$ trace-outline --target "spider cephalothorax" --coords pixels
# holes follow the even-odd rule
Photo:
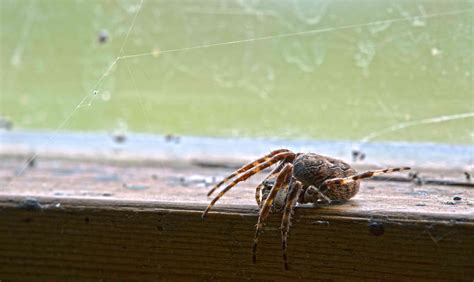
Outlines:
[[[407,167],[376,170],[358,173],[348,164],[340,160],[311,153],[294,153],[287,149],[279,149],[242,167],[231,174],[216,185],[209,191],[208,196],[225,183],[232,180],[211,202],[203,213],[204,218],[212,206],[228,191],[238,183],[244,181],[262,170],[278,163],[277,167],[256,187],[256,200],[260,210],[254,241],[253,254],[253,262],[256,263],[256,254],[258,239],[264,223],[271,210],[283,210],[281,229],[283,258],[285,269],[288,269],[286,250],[287,250],[287,239],[290,223],[290,218],[296,203],[303,203],[328,204],[345,201],[356,195],[359,189],[360,179],[368,178],[377,175],[411,169]]]

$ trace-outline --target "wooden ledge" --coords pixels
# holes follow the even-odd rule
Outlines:
[[[0,170],[0,279],[36,279],[59,280],[65,279],[206,280],[240,280],[245,279],[268,280],[308,279],[411,280],[471,280],[474,276],[474,218],[472,201],[474,194],[472,188],[425,185],[420,186],[409,182],[365,181],[359,195],[346,204],[321,208],[303,206],[296,208],[289,240],[289,272],[282,269],[279,226],[280,216],[276,213],[270,217],[260,241],[256,266],[251,263],[251,249],[257,215],[253,188],[263,175],[237,187],[222,199],[211,212],[206,220],[201,220],[201,214],[209,200],[205,195],[211,183],[229,172],[228,168],[189,166],[174,168],[163,166],[130,166],[73,161],[40,159],[20,175],[12,177],[14,168],[21,166],[22,161],[14,158],[4,158]],[[443,174],[446,179],[456,178],[456,175]]]

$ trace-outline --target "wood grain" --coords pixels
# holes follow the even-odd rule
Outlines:
[[[256,266],[252,264],[251,249],[257,215],[253,194],[256,179],[235,188],[209,214],[206,220],[201,220],[201,215],[208,202],[206,179],[225,175],[230,169],[210,168],[192,166],[177,168],[162,166],[129,166],[58,160],[38,160],[35,166],[19,176],[13,176],[11,168],[21,163],[15,159],[4,159],[0,171],[0,280],[98,280],[102,279],[165,280],[292,280],[296,279],[319,280],[472,280],[474,276],[474,218],[471,200],[473,196],[472,189],[466,188],[369,181],[363,183],[360,194],[346,204],[322,208],[303,205],[296,209],[288,243],[289,271],[283,270],[280,246],[280,214],[271,215],[260,240]],[[455,195],[462,199],[454,202]]]

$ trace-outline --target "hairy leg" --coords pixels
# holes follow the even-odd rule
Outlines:
[[[243,166],[225,178],[217,184],[208,192],[207,196],[211,196],[213,192],[226,182],[231,179],[235,176],[248,170],[256,166],[269,160],[274,156],[281,153],[285,152],[289,152],[289,150],[287,149],[278,149],[280,150],[275,150],[268,154],[263,157],[262,157]]]
[[[286,159],[280,162],[280,163],[256,188],[255,196],[256,200],[258,206],[261,207],[261,191],[266,181],[273,177],[274,177],[279,174],[285,165],[286,163],[291,162],[293,161],[294,157],[292,158]]]
[[[387,173],[395,172],[405,170],[410,170],[410,168],[408,167],[402,167],[400,168],[390,168],[379,170],[374,170],[361,173],[351,176],[343,178],[335,178],[329,179],[323,182],[322,186],[341,185],[349,184],[350,183],[361,179],[368,178],[379,175]]]
[[[247,171],[229,184],[213,199],[204,212],[202,216],[204,218],[207,214],[210,209],[223,195],[238,183],[246,180],[255,174],[266,168],[271,166],[279,161],[291,156],[294,156],[295,154],[291,152],[285,152],[276,155],[267,161]]]
[[[256,231],[254,239],[253,252],[253,262],[256,263],[256,255],[258,240],[260,234],[264,223],[270,212],[274,200],[278,192],[283,185],[288,182],[293,170],[293,164],[287,163],[283,168],[280,173],[277,177],[275,184],[272,188],[269,195],[266,200],[260,211],[260,212],[256,228]]]
[[[283,214],[281,228],[282,251],[284,263],[285,270],[288,270],[287,253],[287,239],[290,225],[291,221],[291,216],[302,189],[302,183],[297,180],[296,181],[292,181],[286,201],[286,203]]]
[[[304,194],[302,198],[301,203],[305,203],[322,204],[324,205],[331,204],[332,200],[323,193],[320,189],[315,187],[316,186],[311,185],[305,189]]]

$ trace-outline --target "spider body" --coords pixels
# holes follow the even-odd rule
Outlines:
[[[203,219],[212,206],[228,191],[238,183],[246,180],[255,174],[270,166],[277,164],[273,171],[256,187],[256,201],[260,209],[253,246],[253,262],[256,263],[256,254],[258,239],[266,219],[271,211],[283,211],[281,229],[283,259],[285,269],[288,270],[287,255],[287,240],[290,224],[291,215],[297,203],[331,204],[348,200],[357,194],[360,184],[360,180],[381,174],[411,169],[407,167],[368,171],[363,173],[358,173],[348,164],[340,160],[312,153],[294,153],[287,149],[279,149],[240,168],[225,178],[210,190],[208,196],[225,183],[229,182],[211,202],[203,213]]]
[[[344,178],[356,175],[357,172],[348,164],[340,160],[311,153],[297,155],[293,165],[294,166],[293,171],[294,178],[302,183],[302,189],[301,196],[298,202],[303,203],[315,203],[319,202],[344,201],[349,199],[356,195],[359,190],[360,181],[358,180],[339,185],[337,188],[332,189],[328,189],[328,187],[324,182],[329,179]],[[314,188],[318,189],[320,193],[315,193]]]

